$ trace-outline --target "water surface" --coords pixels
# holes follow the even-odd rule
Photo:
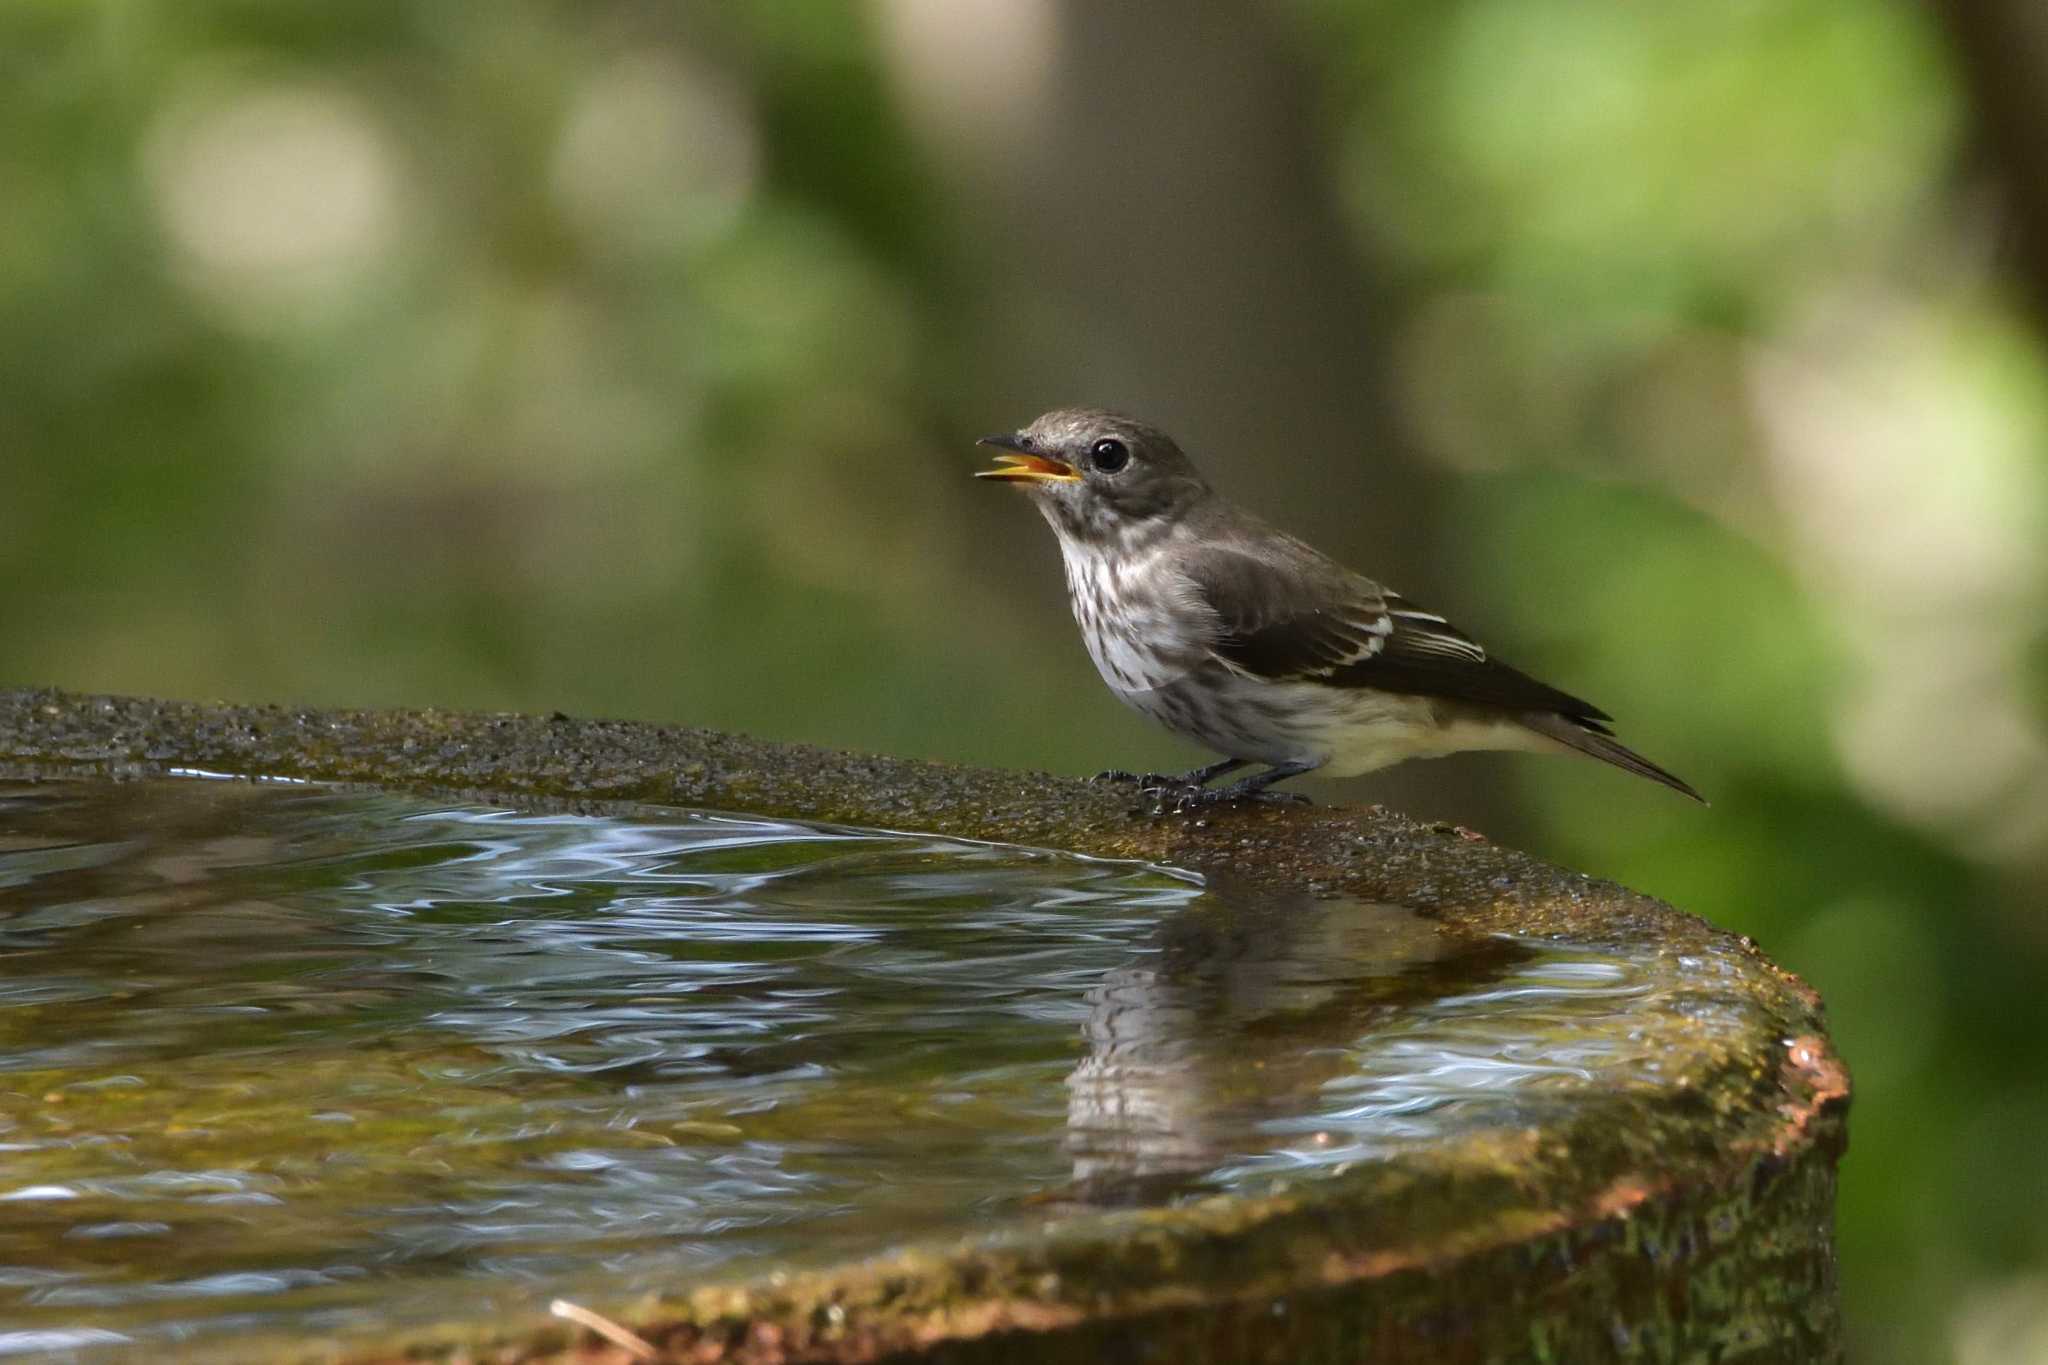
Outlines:
[[[630,818],[537,814],[298,786],[188,780],[125,784],[0,785],[0,1356],[76,1348],[122,1356],[241,1329],[334,1333],[463,1311],[530,1310],[558,1294],[601,1303],[645,1290],[877,1252],[911,1239],[979,1234],[1089,1207],[1176,1199],[1309,1177],[1480,1125],[1526,1125],[1654,1078],[1659,1059],[1631,1042],[1630,1013],[1671,1004],[1642,967],[1613,954],[1508,939],[1456,940],[1400,907],[1230,898],[1163,870],[1028,850],[693,813]],[[1705,990],[1687,1002],[1702,1029],[1734,1028],[1736,1007]]]

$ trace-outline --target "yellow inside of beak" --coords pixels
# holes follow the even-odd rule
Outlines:
[[[976,472],[976,477],[1006,481],[1035,481],[1042,482],[1075,481],[1081,477],[1072,467],[1061,461],[1040,455],[1019,453],[999,453],[996,458],[1000,467]]]

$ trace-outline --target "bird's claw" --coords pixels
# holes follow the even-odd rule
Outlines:
[[[1171,790],[1187,784],[1179,776],[1155,773],[1141,773],[1113,769],[1100,772],[1087,780],[1093,785],[1124,784],[1135,785],[1141,792],[1152,793]]]
[[[1154,813],[1186,814],[1216,806],[1246,804],[1313,805],[1311,799],[1301,793],[1268,789],[1245,791],[1229,787],[1214,789],[1184,784],[1176,788],[1146,788],[1145,793],[1153,798]]]

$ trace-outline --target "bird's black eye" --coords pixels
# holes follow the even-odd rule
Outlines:
[[[1121,470],[1128,464],[1131,454],[1123,441],[1112,438],[1106,438],[1095,442],[1091,449],[1091,457],[1094,465],[1099,471],[1112,474]]]

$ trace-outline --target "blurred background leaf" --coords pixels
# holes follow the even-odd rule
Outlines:
[[[1205,0],[1168,10],[1067,0],[875,0],[865,4],[673,6],[641,2],[287,5],[268,0],[12,0],[0,14],[0,680],[94,690],[332,704],[557,709],[721,726],[773,737],[1076,772],[1196,761],[1101,690],[1069,624],[1051,538],[1018,501],[970,481],[973,437],[1074,401],[1120,406],[1173,428],[1226,489],[1618,713],[1626,735],[1715,798],[1703,813],[1586,764],[1468,756],[1323,790],[1459,819],[1747,931],[1822,990],[1859,1083],[1840,1223],[1855,1359],[1882,1363],[2048,1359],[2047,1121],[2048,821],[2048,360],[2039,323],[2048,295],[2048,40],[2027,0],[1673,0],[1647,7],[1558,0]]]

